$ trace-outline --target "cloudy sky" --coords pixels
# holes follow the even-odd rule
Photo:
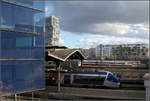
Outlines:
[[[149,43],[149,5],[148,1],[54,1],[48,1],[46,4],[46,16],[48,16],[52,15],[57,16],[60,20],[60,26],[61,30],[60,34],[61,38],[60,42],[70,48],[87,48],[94,47],[99,44],[116,44],[137,43]]]

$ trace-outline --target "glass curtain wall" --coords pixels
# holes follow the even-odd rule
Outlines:
[[[3,0],[1,1],[0,2],[0,52],[0,92],[2,95],[9,94],[19,93],[21,92],[30,91],[38,89],[45,88],[45,77],[44,79],[45,73],[44,75],[45,69],[45,62],[44,31],[45,22],[44,11],[44,2],[40,1],[40,5],[38,1],[26,0],[15,0],[7,1]]]
[[[2,90],[1,92],[2,85],[1,72],[1,59],[0,61],[0,97],[2,93]],[[1,1],[0,3],[0,29],[1,27],[2,20],[1,17]],[[1,58],[1,42],[0,44],[0,60]],[[0,31],[0,41],[1,39],[1,29]]]

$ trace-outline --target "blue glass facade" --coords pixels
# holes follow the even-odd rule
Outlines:
[[[1,1],[0,2],[0,93],[1,95],[18,93],[28,91],[44,88],[45,88],[45,56],[44,37],[45,18],[44,15],[44,2],[40,1],[24,0],[13,0],[7,1],[3,0]]]
[[[1,16],[1,27],[3,28],[7,28],[9,29],[22,31],[38,33],[43,33],[44,31],[44,12],[41,12],[44,10],[39,10],[31,8],[27,6],[24,7],[16,5],[14,5],[18,3],[12,4],[7,2],[3,3],[5,2],[1,3],[1,7],[2,11]],[[40,4],[39,4],[40,7],[44,5]],[[24,8],[27,7],[29,8]]]

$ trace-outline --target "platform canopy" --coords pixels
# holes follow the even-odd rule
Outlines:
[[[77,59],[81,60],[86,59],[86,58],[83,53],[79,50],[73,49],[61,49],[57,50],[56,48],[56,50],[52,50],[46,49],[46,61],[59,61],[64,62],[68,59]]]

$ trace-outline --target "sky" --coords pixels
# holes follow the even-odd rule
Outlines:
[[[64,45],[70,48],[88,48],[95,47],[99,44],[127,44],[144,43],[149,44],[149,5],[148,1],[47,1],[46,4],[46,16],[53,16],[51,15],[58,17],[60,21],[60,41],[61,45]]]

